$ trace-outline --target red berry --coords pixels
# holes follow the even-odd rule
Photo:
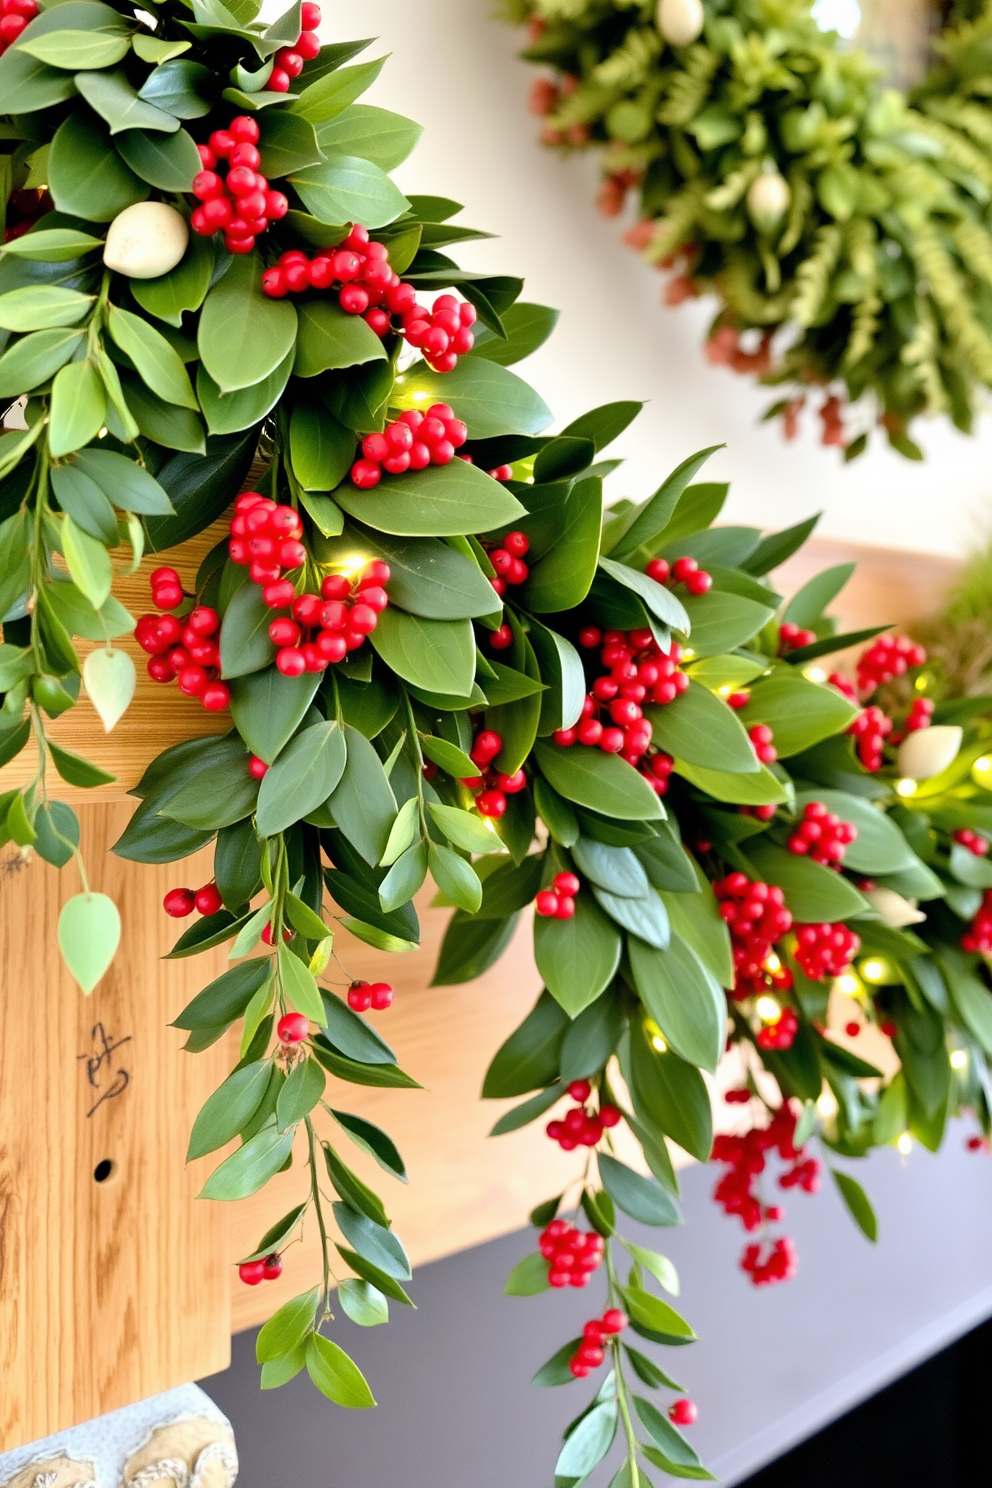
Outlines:
[[[229,131],[230,135],[235,142],[257,144],[260,137],[260,127],[258,121],[250,115],[242,115],[234,118],[231,123]]]
[[[588,1080],[582,1079],[574,1081],[568,1086],[567,1091],[570,1098],[582,1105],[589,1099],[591,1092],[591,1086]]]
[[[210,883],[197,890],[194,897],[195,907],[198,913],[205,916],[213,915],[219,912],[223,906],[223,901],[215,883]]]
[[[503,816],[506,810],[506,798],[502,791],[495,789],[488,789],[481,792],[476,799],[476,808],[483,817],[497,819]]]
[[[575,896],[581,888],[581,882],[575,874],[570,872],[559,872],[554,879],[554,887],[560,893]],[[575,1097],[583,1100],[587,1097]]]
[[[279,650],[276,657],[276,667],[283,675],[294,677],[301,676],[307,668],[302,652],[296,648],[285,647]]]
[[[261,1259],[240,1264],[238,1270],[240,1280],[247,1285],[254,1286],[260,1284],[265,1278],[265,1261]]]
[[[514,642],[513,632],[509,624],[503,624],[490,634],[489,641],[490,648],[494,650],[505,650],[510,648]]]
[[[534,902],[536,912],[539,916],[552,918],[556,915],[558,907],[558,897],[553,890],[542,890],[537,894]]]
[[[394,991],[390,984],[382,982],[372,983],[369,989],[372,1010],[381,1011],[390,1007],[394,999]]]
[[[193,890],[188,888],[176,888],[168,892],[163,898],[163,908],[170,917],[179,918],[188,917],[193,911],[195,907],[195,895]]]
[[[621,1309],[611,1308],[605,1311],[602,1318],[602,1326],[605,1333],[613,1335],[618,1334],[624,1330],[628,1324],[627,1316]]]
[[[676,1401],[669,1407],[668,1414],[670,1420],[677,1426],[690,1426],[695,1423],[698,1417],[698,1408],[691,1399],[685,1398]]]
[[[349,988],[347,995],[348,1006],[354,1011],[359,1012],[368,1011],[371,1007],[372,1003],[370,983],[364,981],[354,981]]]
[[[281,1256],[277,1253],[273,1253],[266,1257],[263,1262],[263,1280],[270,1281],[278,1279],[282,1272],[283,1265]]]
[[[253,778],[262,779],[269,769],[269,765],[258,756],[252,755],[249,766],[249,772]]]
[[[297,1012],[287,1014],[280,1018],[276,1029],[279,1040],[285,1044],[296,1044],[301,1042],[309,1036],[310,1027],[308,1018],[304,1014]]]

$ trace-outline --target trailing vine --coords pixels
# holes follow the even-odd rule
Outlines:
[[[321,1261],[312,1289],[280,1307],[257,1336],[264,1388],[307,1372],[320,1392],[347,1408],[373,1405],[372,1389],[332,1335],[337,1311],[368,1327],[408,1301],[410,1263],[381,1199],[348,1163],[350,1143],[402,1181],[404,1161],[389,1134],[346,1108],[345,1085],[417,1088],[374,1023],[393,996],[336,959],[337,927],[382,950],[414,950],[421,936],[414,898],[429,876],[452,913],[435,977],[442,984],[471,980],[496,961],[531,905],[541,999],[491,1063],[483,1096],[524,1100],[497,1121],[494,1135],[540,1120],[565,1154],[561,1192],[533,1212],[539,1241],[506,1283],[513,1295],[606,1279],[581,1338],[567,1340],[535,1377],[544,1386],[597,1377],[594,1400],[568,1431],[556,1475],[583,1482],[620,1441],[616,1486],[648,1483],[644,1464],[696,1479],[707,1473],[684,1434],[696,1407],[682,1397],[661,1409],[639,1390],[681,1389],[638,1345],[691,1342],[670,1261],[622,1235],[623,1216],[663,1228],[681,1221],[671,1146],[728,1164],[716,1196],[752,1236],[741,1265],[756,1284],[786,1279],[798,1261],[755,1177],[777,1153],[783,1187],[816,1188],[823,1153],[858,1224],[874,1239],[871,1201],[843,1164],[893,1140],[939,1147],[949,1117],[971,1110],[979,1143],[989,1134],[992,775],[992,703],[931,697],[924,653],[876,629],[842,636],[828,613],[851,568],[828,569],[787,601],[772,576],[814,531],[813,519],[779,533],[716,525],[727,487],[695,480],[712,450],[691,456],[645,500],[602,507],[608,450],[640,405],[606,404],[549,435],[550,410],[511,368],[551,333],[555,313],[520,300],[520,280],[465,271],[443,250],[474,237],[445,198],[401,195],[388,175],[418,139],[410,121],[356,103],[381,64],[351,64],[361,45],[318,46],[310,3],[262,29],[246,0],[141,7],[67,0],[28,19],[0,59],[11,224],[0,260],[0,390],[25,402],[25,427],[0,438],[0,761],[36,749],[38,773],[0,797],[4,841],[59,865],[77,853],[78,819],[48,795],[48,764],[72,786],[98,786],[109,777],[49,737],[46,725],[85,693],[111,729],[128,706],[140,652],[151,678],[230,718],[226,733],[193,736],[159,754],[132,789],[140,803],[114,850],[130,862],[175,863],[213,844],[213,879],[166,894],[165,913],[191,921],[169,953],[178,960],[225,945],[231,962],[175,1019],[192,1054],[237,1036],[235,1067],[195,1119],[190,1160],[236,1145],[204,1182],[202,1197],[235,1202],[298,1162],[298,1200],[238,1263],[245,1285],[273,1280],[304,1225],[317,1231]],[[60,922],[63,956],[85,992],[107,971],[121,930],[115,906],[85,883]],[[170,555],[150,571],[151,610],[132,618],[111,593],[117,565],[133,570],[145,551]],[[739,1126],[716,1136],[707,1085],[729,1045]],[[828,655],[867,645],[852,681],[818,666]],[[225,534],[196,566],[186,542],[223,516]],[[896,678],[912,680],[914,696],[881,708]]]
[[[510,0],[507,17],[530,24],[527,60],[554,70],[535,82],[530,106],[545,119],[541,139],[557,150],[596,148],[603,158],[600,212],[617,216],[633,190],[641,219],[625,236],[648,263],[669,273],[663,298],[671,306],[704,294],[719,301],[706,346],[708,360],[783,390],[765,416],[781,419],[786,439],[797,434],[803,409],[815,404],[824,444],[840,447],[849,461],[864,450],[876,421],[899,454],[923,458],[909,428],[920,415],[945,415],[967,434],[992,376],[992,257],[987,205],[992,173],[988,120],[990,13],[986,5],[962,5],[936,45],[938,60],[929,76],[907,96],[885,87],[864,53],[817,29],[809,0],[772,4],[759,0],[603,0]]]

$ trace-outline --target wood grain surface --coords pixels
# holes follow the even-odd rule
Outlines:
[[[112,894],[122,913],[124,938],[113,968],[87,999],[61,966],[56,940],[58,909],[79,886],[74,865],[60,873],[36,859],[27,865],[8,847],[0,862],[0,1453],[227,1365],[230,1333],[224,1214],[217,1206],[193,1201],[200,1175],[183,1169],[190,1122],[210,1090],[226,1074],[227,1056],[222,1047],[193,1059],[181,1051],[182,1034],[167,1028],[195,985],[221,968],[223,952],[190,962],[162,962],[173,928],[160,912],[161,895],[174,879],[174,870],[128,865],[108,852],[129,817],[128,805],[90,805],[81,810],[83,845],[94,888]],[[191,867],[200,882],[210,869],[203,860]]]

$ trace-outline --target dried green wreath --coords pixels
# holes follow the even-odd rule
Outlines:
[[[494,1128],[509,1131],[552,1112],[549,1137],[586,1158],[572,1186],[532,1215],[542,1238],[507,1284],[518,1295],[607,1276],[605,1308],[537,1374],[549,1386],[612,1367],[562,1448],[557,1477],[584,1482],[622,1432],[626,1460],[614,1483],[647,1484],[643,1462],[695,1479],[707,1474],[680,1429],[695,1413],[685,1399],[662,1411],[632,1387],[679,1388],[628,1336],[662,1345],[692,1341],[691,1326],[656,1292],[678,1286],[664,1256],[619,1237],[620,1214],[660,1227],[680,1221],[669,1143],[731,1165],[717,1195],[754,1236],[743,1266],[757,1284],[786,1278],[795,1260],[753,1178],[776,1149],[785,1186],[816,1187],[812,1139],[845,1160],[892,1140],[940,1144],[948,1117],[967,1106],[988,1134],[992,1003],[985,958],[992,946],[989,700],[944,701],[931,710],[920,650],[872,631],[840,637],[826,612],[850,569],[828,570],[785,603],[767,576],[809,537],[814,520],[778,534],[715,526],[727,487],[694,481],[710,450],[688,459],[647,500],[602,511],[603,451],[639,411],[636,403],[606,405],[549,436],[550,411],[510,367],[550,334],[555,313],[520,301],[520,280],[462,271],[444,250],[477,234],[453,224],[456,202],[401,195],[387,174],[417,142],[416,125],[356,101],[381,64],[348,65],[364,44],[319,47],[309,3],[262,30],[250,4],[195,0],[139,9],[71,0],[35,13],[24,0],[0,65],[8,232],[0,260],[0,392],[25,399],[25,426],[0,438],[0,763],[34,748],[37,776],[0,797],[3,840],[60,865],[78,854],[77,817],[49,794],[52,770],[79,787],[108,777],[48,738],[47,721],[75,704],[82,684],[109,729],[125,711],[135,679],[130,652],[110,641],[134,631],[152,677],[231,715],[230,731],[166,749],[133,789],[141,804],[114,850],[134,862],[169,863],[214,843],[213,882],[167,895],[167,913],[199,916],[173,947],[174,958],[229,944],[232,963],[176,1019],[194,1053],[241,1025],[240,1060],[195,1121],[191,1158],[240,1143],[210,1174],[203,1197],[236,1201],[300,1157],[306,1190],[240,1265],[249,1285],[279,1273],[281,1249],[307,1223],[319,1230],[324,1266],[316,1288],[280,1308],[257,1338],[264,1388],[307,1370],[319,1390],[344,1407],[375,1403],[359,1370],[327,1331],[334,1305],[363,1327],[386,1321],[389,1299],[406,1304],[409,1263],[381,1202],[340,1153],[345,1137],[397,1178],[404,1162],[388,1134],[339,1105],[340,1084],[415,1086],[363,1013],[388,1007],[391,988],[357,980],[339,997],[328,974],[338,922],[370,945],[403,952],[420,940],[413,897],[430,874],[452,915],[435,980],[467,981],[494,962],[533,903],[535,956],[547,990],[487,1073],[486,1097],[528,1097]],[[115,905],[89,887],[66,903],[60,927],[65,958],[84,992],[107,970],[120,934]],[[135,621],[111,594],[120,540],[172,556],[150,576],[155,610]],[[713,1139],[708,1086],[730,1038],[742,1072],[733,1093],[751,1129]],[[894,727],[871,698],[893,676],[912,674],[920,697]],[[230,531],[193,573],[183,543],[226,513]],[[854,684],[818,671],[819,658],[869,640]],[[896,1053],[884,1075],[850,1046],[869,1022]],[[870,1202],[849,1172],[834,1176],[862,1229],[875,1233]],[[613,1134],[621,1123],[640,1146],[646,1172],[623,1162]],[[854,1000],[838,1037],[834,989]],[[105,641],[80,666],[73,637]]]

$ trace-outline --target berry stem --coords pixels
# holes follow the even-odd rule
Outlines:
[[[626,1382],[622,1366],[620,1335],[616,1333],[610,1340],[614,1358],[614,1371],[618,1405],[625,1434],[630,1482],[638,1482],[636,1467],[638,1445],[632,1422]],[[608,1240],[605,1249],[609,1302],[611,1306],[619,1306],[623,1299],[619,1295],[619,1283],[612,1259],[612,1241]]]
[[[310,1173],[312,1198],[316,1214],[321,1243],[322,1261],[322,1294],[320,1312],[320,1324],[333,1317],[329,1304],[331,1273],[328,1234],[322,1206],[322,1197],[318,1181],[317,1174],[314,1127],[311,1118],[307,1115],[305,1122],[308,1144],[308,1158]]]

